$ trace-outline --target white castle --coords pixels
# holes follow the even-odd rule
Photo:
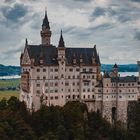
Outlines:
[[[21,79],[21,84],[20,101],[25,101],[26,105],[29,110],[37,110],[40,108],[41,104],[45,104],[47,106],[54,105],[63,106],[69,101],[79,101],[87,104],[89,111],[93,111],[100,112],[102,116],[112,123],[116,120],[119,120],[126,123],[127,119],[127,112],[128,102],[133,101],[137,101],[139,98],[140,78],[134,76],[120,77],[118,74],[118,67],[116,63],[113,68],[111,73],[104,72],[103,76],[100,71],[101,64],[99,56],[96,49],[96,45],[92,48],[70,48],[66,47],[64,41],[63,36],[61,31],[60,39],[57,47],[51,44],[51,32],[47,15],[47,12],[45,12],[45,16],[43,20],[41,35],[42,43],[39,45],[29,45],[27,39],[26,42],[24,51],[21,55],[20,62],[22,70]],[[140,62],[138,62],[139,66],[140,68]]]

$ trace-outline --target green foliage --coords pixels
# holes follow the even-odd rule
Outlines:
[[[9,100],[3,99],[0,102],[0,140],[139,140],[140,134],[140,103],[135,103],[135,106],[133,106],[133,110],[131,111],[134,115],[131,119],[131,127],[128,129],[123,128],[121,123],[117,122],[113,125],[109,124],[107,121],[102,118],[100,114],[93,112],[88,112],[86,105],[82,103],[78,102],[68,102],[64,107],[54,106],[49,107],[42,105],[40,110],[31,113],[27,110],[24,102],[20,102],[16,97],[11,97]]]

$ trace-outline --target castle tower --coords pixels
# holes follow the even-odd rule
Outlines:
[[[46,45],[49,46],[51,42],[51,35],[52,33],[51,32],[49,23],[47,15],[47,11],[45,11],[45,16],[43,20],[42,29],[41,34],[40,32],[41,35],[42,45]]]
[[[59,77],[60,81],[59,82],[59,86],[62,87],[58,90],[61,90],[59,92],[61,95],[60,99],[61,97],[60,104],[63,105],[65,104],[65,69],[66,65],[65,61],[66,63],[65,59],[66,61],[65,54],[65,48],[66,50],[65,45],[63,37],[62,32],[61,30],[61,34],[58,46],[58,57],[59,71]]]
[[[115,62],[115,65],[113,67],[113,71],[114,77],[118,77],[118,66]]]

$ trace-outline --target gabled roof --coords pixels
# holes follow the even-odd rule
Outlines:
[[[43,58],[45,66],[46,65],[58,65],[58,59],[57,61],[58,55],[58,50],[55,46],[51,45],[50,46],[40,45],[28,45],[27,49],[29,54],[30,59],[32,59],[32,57],[35,61],[35,65],[39,65],[40,63],[40,55]],[[83,64],[88,65],[92,65],[92,58],[95,57],[97,65],[98,64],[100,64],[99,57],[99,56],[94,54],[96,54],[96,49],[94,48],[67,48],[65,49],[66,63],[68,65],[73,65],[73,58],[77,59],[76,60],[76,64],[80,64],[80,59],[82,54]]]

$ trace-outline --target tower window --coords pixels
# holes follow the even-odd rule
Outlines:
[[[77,73],[80,69],[78,68],[76,69]]]
[[[71,68],[68,70],[71,72],[74,70]]]
[[[39,83],[35,86],[40,87],[40,84]]]

